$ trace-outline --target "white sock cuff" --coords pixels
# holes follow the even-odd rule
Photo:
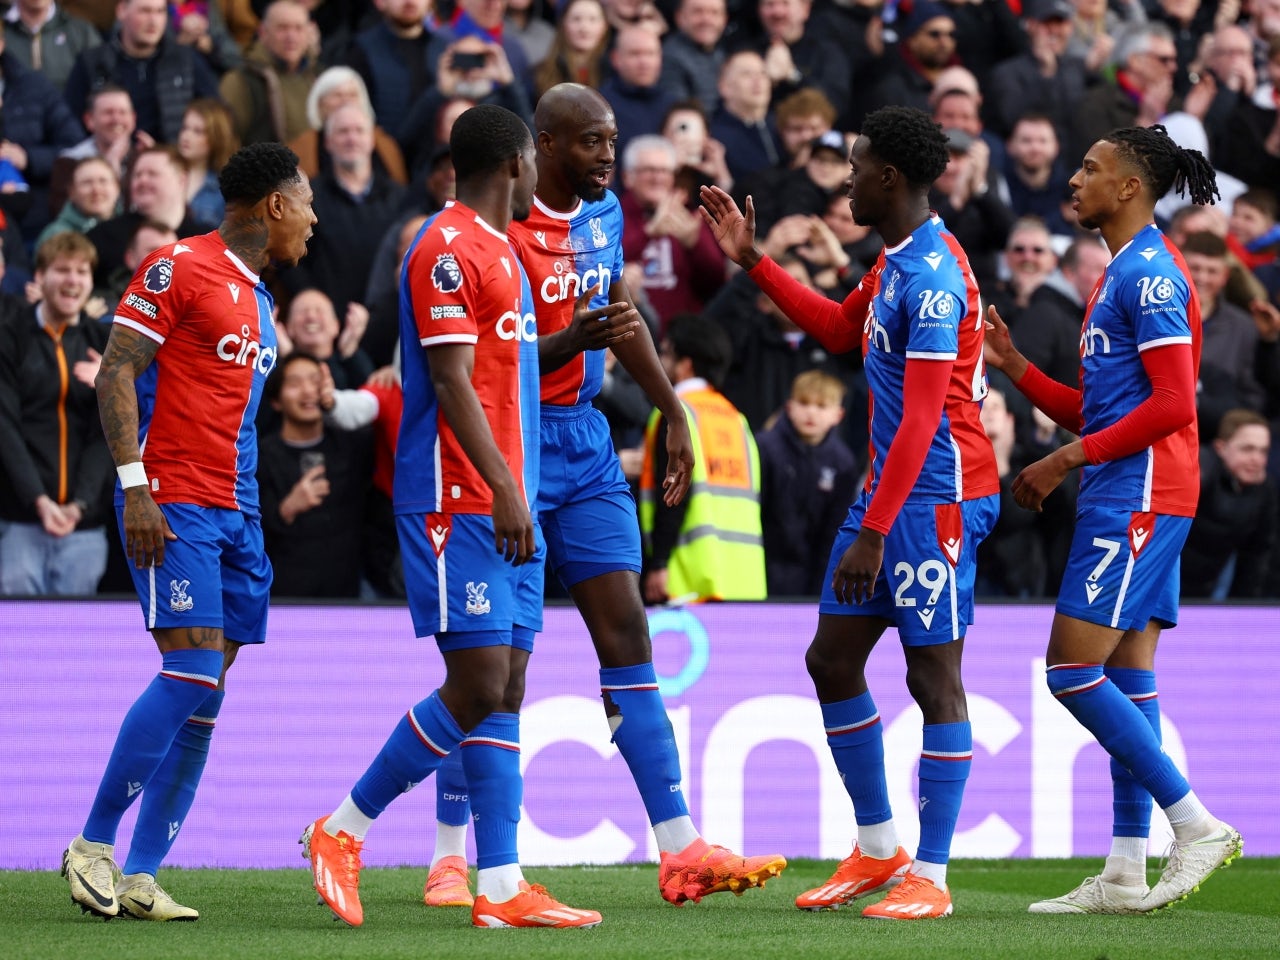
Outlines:
[[[454,825],[436,821],[436,836],[434,854],[431,863],[433,867],[443,859],[447,857],[457,857],[466,858],[467,824]]]
[[[515,897],[520,891],[519,883],[524,879],[520,865],[516,862],[489,868],[477,870],[477,895],[486,897],[491,903],[502,903]]]
[[[929,880],[940,890],[947,890],[946,879],[947,865],[924,861],[917,858],[913,862],[909,872]]]
[[[324,826],[325,831],[335,837],[341,832],[346,832],[357,840],[363,841],[374,820],[363,813],[348,794],[336,810],[327,819]]]
[[[1138,871],[1144,872],[1149,842],[1148,837],[1112,837],[1108,865],[1113,858],[1123,860],[1133,864]]]
[[[894,820],[890,819],[881,823],[866,825],[858,825],[856,843],[863,855],[878,859],[888,859],[894,856],[899,846]]]
[[[698,838],[699,834],[689,815],[683,815],[653,825],[654,836],[660,852],[673,853],[681,852]]]

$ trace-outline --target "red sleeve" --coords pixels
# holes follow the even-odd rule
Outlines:
[[[904,380],[904,416],[890,445],[876,489],[863,521],[863,526],[887,534],[916,481],[938,429],[953,368],[955,362],[911,358],[906,361]]]
[[[1141,355],[1144,368],[1152,386],[1152,393],[1148,398],[1111,426],[1082,439],[1083,451],[1090,464],[1097,464],[1117,460],[1143,450],[1191,423],[1195,417],[1195,387],[1196,383],[1191,344],[1173,344],[1144,351]]]
[[[866,279],[841,304],[829,299],[820,293],[800,283],[766,254],[748,274],[792,322],[819,341],[828,351],[838,354],[861,348],[863,319],[870,300],[871,283]]]
[[[1030,362],[1021,379],[1015,384],[1019,391],[1031,401],[1033,405],[1050,417],[1055,423],[1074,434],[1079,435],[1083,429],[1082,394],[1080,390],[1062,384],[1046,375]]]

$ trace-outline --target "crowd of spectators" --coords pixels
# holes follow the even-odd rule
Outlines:
[[[1203,491],[1182,567],[1185,596],[1280,598],[1280,559],[1275,548],[1280,460],[1269,455],[1280,409],[1280,0],[689,0],[102,0],[13,0],[0,9],[0,588],[6,594],[127,590],[115,547],[101,575],[100,544],[115,539],[108,462],[93,409],[92,380],[115,304],[140,260],[162,245],[215,228],[223,213],[216,175],[238,145],[273,139],[291,144],[313,182],[318,223],[302,264],[266,277],[280,309],[281,356],[260,421],[264,524],[282,595],[336,597],[401,595],[388,497],[397,421],[398,261],[423,220],[453,195],[448,138],[453,119],[476,102],[501,104],[530,121],[539,94],[562,80],[596,85],[612,103],[621,129],[614,178],[628,220],[624,243],[629,285],[658,342],[673,316],[699,313],[724,328],[733,352],[723,389],[768,451],[762,506],[771,596],[816,593],[832,522],[865,464],[867,391],[859,356],[828,356],[725,259],[695,210],[703,183],[753,198],[762,245],[791,275],[836,300],[848,295],[879,252],[843,199],[848,149],[866,112],[891,102],[928,110],[946,131],[951,161],[931,192],[932,204],[966,249],[986,303],[996,303],[1026,355],[1057,380],[1075,381],[1084,304],[1108,260],[1104,246],[1074,225],[1067,182],[1089,144],[1116,126],[1163,123],[1180,144],[1202,150],[1218,170],[1219,205],[1193,208],[1170,196],[1156,209],[1163,228],[1182,251],[1203,306],[1204,342],[1198,398]],[[1022,599],[1053,595],[1070,537],[1075,495],[1068,484],[1035,515],[1007,506],[980,559],[981,593]],[[1067,439],[996,374],[983,414],[1007,489],[1019,468]],[[610,362],[600,400],[634,479],[648,406],[623,370]]]

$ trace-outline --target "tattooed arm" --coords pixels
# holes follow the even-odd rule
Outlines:
[[[156,341],[132,329],[116,324],[112,329],[95,383],[103,428],[111,455],[117,467],[142,461],[138,442],[139,413],[135,381],[153,361],[159,346]],[[163,563],[164,541],[176,539],[159,508],[152,498],[149,485],[127,487],[124,492],[125,551],[139,569]]]

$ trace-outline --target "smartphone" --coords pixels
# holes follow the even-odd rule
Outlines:
[[[312,450],[301,452],[299,460],[302,475],[305,475],[316,467],[323,467],[325,464],[325,456],[322,451]]]
[[[451,60],[453,69],[461,73],[485,68],[487,58],[485,53],[481,52],[474,53],[460,52],[453,52]]]

